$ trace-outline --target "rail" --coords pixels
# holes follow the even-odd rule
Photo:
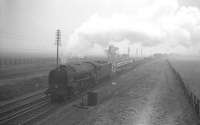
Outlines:
[[[6,124],[11,122],[15,120],[21,116],[25,115],[27,113],[35,110],[45,106],[49,104],[50,101],[49,100],[48,96],[45,95],[43,90],[43,94],[40,92],[29,97],[21,99],[5,104],[4,105],[0,107],[0,124]]]

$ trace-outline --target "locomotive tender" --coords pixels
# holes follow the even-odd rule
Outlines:
[[[93,87],[98,84],[99,81],[110,77],[113,71],[113,66],[112,64],[107,62],[108,61],[83,61],[79,62],[69,63],[65,65],[61,65],[58,67],[50,71],[49,74],[48,80],[49,85],[48,89],[46,93],[50,96],[52,101],[65,100],[72,97],[77,95],[85,91],[89,88]],[[115,66],[115,70],[116,72],[120,72],[120,70],[124,70],[129,64],[133,64],[131,59],[126,60],[119,62]]]

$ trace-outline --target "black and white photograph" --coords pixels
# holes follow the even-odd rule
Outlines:
[[[200,125],[200,0],[0,0],[0,125]]]

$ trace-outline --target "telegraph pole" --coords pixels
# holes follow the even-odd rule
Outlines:
[[[59,47],[61,44],[61,32],[58,28],[56,31],[56,39],[57,53],[57,58],[56,60],[57,64],[57,68],[59,64]]]
[[[138,48],[136,48],[136,57],[138,57]]]
[[[130,47],[128,47],[128,57],[130,57]]]

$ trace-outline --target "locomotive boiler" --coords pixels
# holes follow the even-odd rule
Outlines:
[[[69,98],[71,98],[83,92],[89,88],[94,87],[99,81],[104,79],[110,77],[112,70],[112,65],[105,61],[81,61],[83,62],[79,62],[69,63],[64,65],[60,65],[60,66],[54,69],[49,72],[48,81],[49,79],[49,85],[48,89],[46,93],[49,95],[50,95],[52,101],[62,100],[66,100]]]

